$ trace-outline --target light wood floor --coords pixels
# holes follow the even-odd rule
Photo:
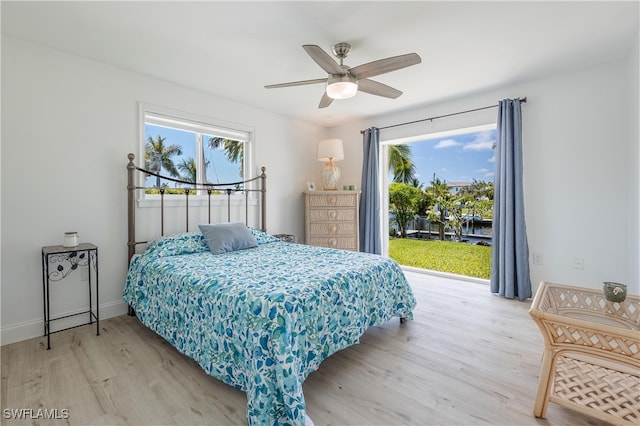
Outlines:
[[[491,295],[486,285],[406,272],[418,300],[414,320],[402,325],[396,320],[368,331],[359,344],[339,352],[328,359],[305,382],[304,389],[309,415],[316,425],[386,425],[409,424],[432,425],[595,425],[602,423],[550,403],[547,420],[536,419],[532,414],[543,344],[539,331],[528,315],[529,303],[507,300]],[[52,350],[47,351],[43,337],[2,347],[1,408],[68,409],[69,419],[56,421],[8,420],[0,414],[1,424],[142,425],[207,425],[246,424],[246,397],[243,393],[207,375],[191,360],[183,356],[132,317],[123,316],[101,321],[101,336],[95,336],[95,327],[86,326],[52,335]]]

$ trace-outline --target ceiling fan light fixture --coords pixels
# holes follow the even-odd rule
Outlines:
[[[358,83],[356,77],[348,73],[343,75],[337,74],[331,74],[327,80],[326,95],[333,99],[347,99],[356,95],[358,90]]]
[[[389,57],[362,64],[352,68],[342,63],[351,50],[351,44],[343,42],[335,44],[332,49],[334,56],[339,59],[339,63],[317,45],[302,45],[305,51],[327,74],[326,78],[290,82],[265,86],[266,89],[325,83],[325,89],[317,108],[327,108],[335,99],[347,99],[353,97],[359,91],[378,96],[394,99],[398,98],[403,93],[394,88],[370,79],[372,77],[398,70],[421,63],[421,58],[416,53],[412,53]]]

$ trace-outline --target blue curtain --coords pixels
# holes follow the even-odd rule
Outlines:
[[[522,129],[521,104],[519,99],[499,101],[497,125],[493,225],[491,281],[491,292],[507,298],[524,300],[532,296],[529,265],[529,259],[524,210],[522,148]]]
[[[382,254],[382,246],[380,226],[380,192],[378,176],[379,160],[379,128],[372,128],[365,130],[363,138],[363,162],[361,186],[361,194],[359,214],[359,227],[360,251],[375,254]]]

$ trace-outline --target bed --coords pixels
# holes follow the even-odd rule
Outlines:
[[[358,342],[367,328],[386,323],[394,317],[411,320],[415,299],[400,267],[392,260],[375,255],[284,242],[266,233],[264,226],[259,229],[229,218],[226,223],[197,225],[200,231],[190,230],[153,239],[138,254],[130,252],[130,263],[124,290],[124,299],[141,322],[164,338],[180,352],[193,359],[209,374],[247,393],[247,416],[249,425],[304,425],[308,420],[302,386],[307,376],[319,368],[322,361],[334,353]],[[147,172],[136,167],[131,154],[129,192],[142,189],[131,182],[131,170]],[[128,247],[139,245],[134,236]],[[264,199],[264,185],[258,191]]]

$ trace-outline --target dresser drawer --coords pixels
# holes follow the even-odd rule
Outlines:
[[[356,211],[354,208],[346,209],[337,209],[318,208],[309,210],[308,214],[310,223],[327,222],[356,222]]]
[[[358,229],[359,225],[358,208],[359,193],[355,191],[314,191],[305,193],[305,243],[307,244],[332,248],[357,251],[359,247]]]
[[[310,194],[308,199],[309,207],[346,207],[355,208],[357,205],[357,194],[342,194],[337,193],[333,194]]]
[[[308,244],[312,245],[339,249],[357,251],[358,249],[358,243],[357,238],[353,237],[348,238],[346,237],[311,237]]]
[[[357,235],[356,222],[350,222],[340,223],[310,223],[309,228],[311,238],[319,236],[325,237],[326,236],[353,236]]]

